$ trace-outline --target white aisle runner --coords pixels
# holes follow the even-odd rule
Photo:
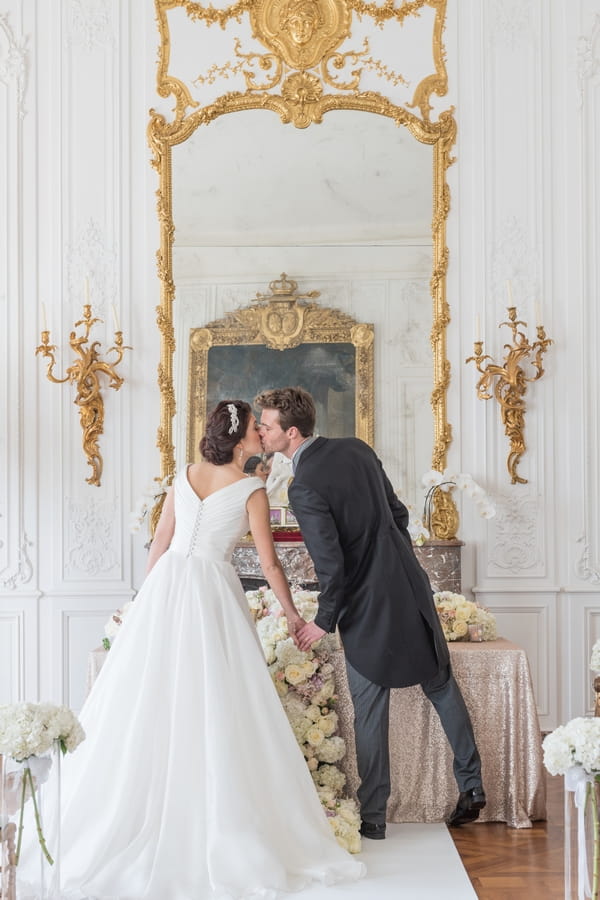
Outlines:
[[[362,840],[362,851],[356,858],[364,862],[367,868],[367,875],[358,882],[340,884],[329,887],[318,886],[296,893],[281,895],[282,900],[292,900],[296,897],[300,900],[441,900],[478,900],[445,824],[388,824],[385,841]],[[32,895],[18,892],[16,900],[33,900]]]
[[[368,870],[365,878],[358,882],[325,888],[317,887],[301,892],[302,900],[396,900],[438,900],[442,897],[446,900],[478,900],[445,824],[387,824],[386,840],[380,841],[362,839],[362,852],[356,857],[364,862]]]

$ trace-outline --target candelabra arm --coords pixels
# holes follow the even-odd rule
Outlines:
[[[543,355],[553,342],[551,339],[546,338],[543,326],[538,326],[537,329],[538,340],[532,345],[532,350],[535,350],[535,354],[534,358],[531,362],[536,371],[535,375],[527,380],[532,382],[537,380],[544,374],[544,370],[542,362]]]
[[[58,348],[54,345],[49,343],[49,331],[42,331],[42,342],[35,350],[35,355],[41,355],[48,359],[46,375],[49,380],[57,384],[64,383],[70,380],[69,373],[63,378],[58,378],[52,373],[56,362],[54,351]]]

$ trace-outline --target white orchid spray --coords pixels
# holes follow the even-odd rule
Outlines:
[[[172,476],[168,475],[163,480],[156,479],[149,485],[147,486],[138,500],[135,508],[130,515],[130,532],[135,533],[140,531],[145,520],[152,509],[163,494],[165,494],[171,484]]]
[[[412,539],[417,544],[421,544],[431,537],[432,507],[433,501],[436,491],[450,492],[455,489],[462,491],[474,501],[479,515],[486,519],[492,518],[496,513],[495,505],[482,487],[467,473],[452,473],[447,469],[442,472],[431,470],[424,474],[421,480],[425,495],[422,518],[415,515],[414,510],[409,507],[410,516],[408,529]]]

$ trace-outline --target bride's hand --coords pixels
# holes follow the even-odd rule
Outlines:
[[[287,622],[288,632],[294,641],[297,647],[298,645],[298,641],[296,635],[299,630],[307,623],[299,614],[294,615],[296,616],[287,617]]]

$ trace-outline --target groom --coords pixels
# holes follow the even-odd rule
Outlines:
[[[461,794],[448,824],[461,825],[475,820],[486,803],[481,777],[481,765],[467,708],[450,668],[448,648],[436,612],[428,577],[416,559],[407,529],[408,509],[398,500],[377,456],[367,444],[356,438],[328,439],[314,436],[315,408],[311,395],[299,387],[264,391],[254,401],[261,410],[259,433],[266,453],[279,451],[292,460],[294,479],[287,493],[316,572],[320,588],[317,616],[297,632],[300,649],[306,650],[326,633],[339,629],[344,648],[349,687],[354,706],[357,765],[361,782],[358,792],[361,814],[361,835],[378,840],[385,837],[386,805],[391,790],[388,741],[390,688],[419,684],[435,707],[454,754],[454,773]]]

